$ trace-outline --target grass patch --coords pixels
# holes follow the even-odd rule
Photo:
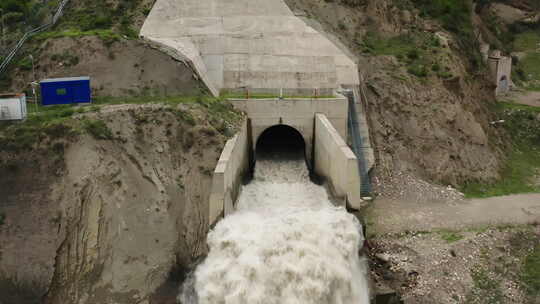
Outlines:
[[[534,248],[534,249],[525,259],[523,265],[523,269],[521,279],[523,285],[528,294],[533,297],[537,297],[540,296],[540,244]]]
[[[57,106],[55,107],[42,107],[42,111],[36,114],[30,114],[26,121],[18,123],[8,122],[0,122],[0,147],[2,150],[15,152],[23,150],[32,150],[43,138],[55,139],[65,137],[69,137],[76,134],[75,129],[70,125],[66,123],[74,113],[73,107],[69,106]],[[33,106],[29,108],[29,112],[36,111]]]
[[[207,95],[200,95],[196,96],[170,96],[166,97],[162,96],[142,96],[125,98],[127,97],[101,97],[95,98],[94,103],[96,105],[127,104],[142,104],[153,103],[170,105],[174,107],[180,104],[198,104],[207,109],[209,115],[212,123],[219,129],[227,128],[222,125],[224,124],[231,125],[236,123],[241,120],[242,114],[234,110],[233,105],[226,101],[227,97],[223,96],[219,98],[215,98]],[[178,117],[192,125],[196,124],[194,118],[186,116],[184,112],[180,111]]]
[[[67,37],[74,38],[79,38],[87,36],[96,36],[103,40],[107,44],[111,44],[116,41],[118,41],[123,37],[119,34],[110,29],[99,29],[89,30],[85,31],[77,29],[66,29],[68,30],[56,31],[51,31],[42,33],[35,36],[34,39],[41,40],[45,40],[50,39]]]
[[[502,126],[506,129],[512,141],[512,146],[501,172],[501,179],[492,183],[470,182],[465,184],[460,188],[467,198],[482,198],[522,193],[527,193],[540,192],[540,186],[532,184],[532,180],[540,171],[540,131],[540,122],[536,118],[540,112],[540,108],[533,107],[508,103],[499,103],[495,111],[500,113],[500,117],[505,120]]]
[[[55,140],[69,138],[78,134],[82,131],[87,132],[97,139],[105,140],[114,139],[113,134],[103,121],[85,119],[81,120],[71,119],[73,115],[90,112],[98,112],[103,105],[124,104],[162,104],[171,106],[171,111],[175,112],[179,119],[193,126],[198,122],[190,112],[174,108],[180,104],[196,104],[205,109],[209,122],[221,133],[231,137],[235,132],[235,127],[243,118],[242,114],[234,109],[230,103],[224,100],[202,95],[200,96],[183,96],[161,97],[145,96],[125,98],[109,97],[96,97],[93,105],[80,107],[71,105],[43,106],[28,106],[29,115],[26,121],[20,122],[0,122],[0,150],[15,152],[37,149],[43,139]]]
[[[523,72],[520,72],[522,80],[527,81],[540,81],[540,53],[536,52],[529,52],[523,59],[519,61],[517,69]]]
[[[472,1],[468,0],[413,0],[412,2],[420,11],[422,16],[426,16],[439,21],[444,29],[455,34],[456,41],[459,45],[462,52],[469,60],[472,71],[486,67],[483,63],[482,56],[479,51],[479,44],[473,30],[472,18],[471,14],[472,10]]]
[[[440,65],[439,54],[443,54],[439,39],[435,35],[426,33],[416,33],[385,38],[374,32],[369,32],[360,44],[364,52],[374,55],[388,55],[395,56],[399,62],[405,65],[408,73],[417,77],[423,78],[434,75],[444,78],[450,77],[449,68]]]
[[[499,280],[492,278],[487,270],[481,267],[476,267],[471,270],[471,276],[473,280],[473,287],[471,291],[467,296],[464,303],[471,303],[500,304],[504,303],[504,297],[501,286]]]
[[[540,152],[539,148],[533,149],[529,147],[521,146],[512,151],[502,173],[502,179],[492,184],[488,184],[473,182],[466,185],[461,189],[467,198],[484,198],[496,196],[500,196],[523,193],[529,193],[540,192],[540,187],[536,186],[530,184],[530,179],[535,176],[540,165]]]
[[[86,131],[96,139],[101,140],[109,140],[114,139],[113,133],[110,129],[106,124],[106,123],[100,120],[88,120],[88,119],[83,121],[83,129]]]
[[[522,33],[516,35],[515,37],[514,44],[514,51],[521,51],[519,52],[528,51],[534,51],[538,49],[540,49],[540,34],[536,32],[530,31]]]
[[[437,232],[439,233],[439,234],[442,239],[449,243],[457,242],[458,241],[464,238],[465,237],[461,234],[455,231],[443,230]]]

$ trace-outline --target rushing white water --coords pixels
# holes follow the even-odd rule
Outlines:
[[[359,258],[358,252],[363,240],[360,222],[343,208],[335,207],[330,201],[325,188],[309,182],[307,169],[303,160],[258,160],[253,181],[244,187],[239,198],[236,212],[221,221],[208,235],[209,253],[205,261],[198,267],[192,280],[197,295],[185,291],[178,297],[182,304],[300,304],[369,304],[369,299],[366,280],[366,265]]]

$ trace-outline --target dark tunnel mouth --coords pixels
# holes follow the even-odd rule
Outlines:
[[[257,140],[255,154],[257,159],[305,159],[305,140],[300,132],[294,128],[287,125],[276,125],[266,129],[259,137]]]

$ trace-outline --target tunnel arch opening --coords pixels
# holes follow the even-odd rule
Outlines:
[[[255,155],[256,159],[295,159],[306,158],[306,143],[302,134],[296,129],[290,126],[281,124],[270,127],[264,130],[258,138],[255,147]]]

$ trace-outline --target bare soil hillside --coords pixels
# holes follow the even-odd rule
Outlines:
[[[182,104],[177,107],[161,105],[121,105],[104,107],[98,112],[79,114],[53,128],[47,127],[36,136],[40,139],[27,146],[16,145],[12,138],[0,134],[0,213],[2,220],[0,227],[0,300],[1,304],[28,303],[40,303],[43,296],[46,303],[146,303],[162,285],[173,285],[172,294],[159,298],[174,299],[178,283],[187,268],[207,251],[205,243],[208,212],[207,204],[213,169],[229,135],[234,133],[241,116],[232,112],[220,112],[195,104]],[[235,118],[230,124],[222,118],[228,115]],[[8,136],[23,136],[26,131],[18,131]]]
[[[40,42],[33,52],[25,51],[29,53],[40,54],[36,57],[35,66],[35,76],[37,80],[46,78],[80,76],[90,76],[94,96],[128,96],[153,94],[162,95],[196,95],[205,91],[190,68],[181,62],[175,61],[170,57],[144,44],[138,40],[124,39],[113,42],[108,42],[96,36],[84,36],[79,38],[66,37],[50,39]],[[22,91],[29,88],[29,84],[33,78],[32,70],[24,67],[16,66],[11,72],[12,79],[8,91]]]

